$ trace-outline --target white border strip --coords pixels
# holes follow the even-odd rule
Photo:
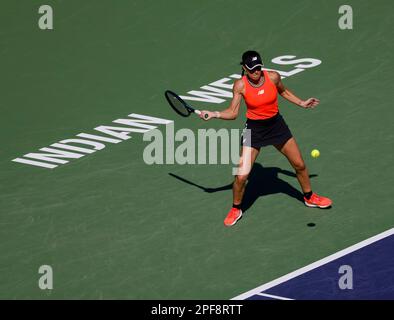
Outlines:
[[[273,295],[268,294],[264,293],[258,293],[259,296],[267,297],[280,300],[295,300],[293,299],[292,299],[284,297]]]
[[[237,296],[230,300],[243,300],[252,296],[260,293],[268,289],[287,281],[321,266],[357,250],[390,236],[394,234],[394,227],[388,230],[351,246],[329,256],[304,267],[294,271],[288,274],[253,289]]]

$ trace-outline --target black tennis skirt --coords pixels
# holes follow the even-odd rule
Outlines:
[[[250,146],[254,148],[259,149],[264,146],[273,145],[279,145],[284,143],[292,137],[292,133],[285,122],[282,116],[278,112],[276,115],[268,119],[261,120],[257,120],[247,119],[243,133],[241,139],[241,146]],[[246,131],[246,129],[250,129],[250,131]]]

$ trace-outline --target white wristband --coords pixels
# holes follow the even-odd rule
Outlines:
[[[220,112],[219,111],[215,111],[215,116],[216,118],[220,118]]]

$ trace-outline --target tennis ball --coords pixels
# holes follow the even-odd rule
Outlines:
[[[319,150],[315,149],[311,151],[311,155],[314,159],[315,158],[319,157],[320,153]]]

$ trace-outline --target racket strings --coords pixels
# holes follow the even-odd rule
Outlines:
[[[180,115],[184,116],[188,116],[189,114],[189,112],[185,105],[175,96],[169,92],[166,92],[166,96],[168,101],[175,111],[179,113]]]

